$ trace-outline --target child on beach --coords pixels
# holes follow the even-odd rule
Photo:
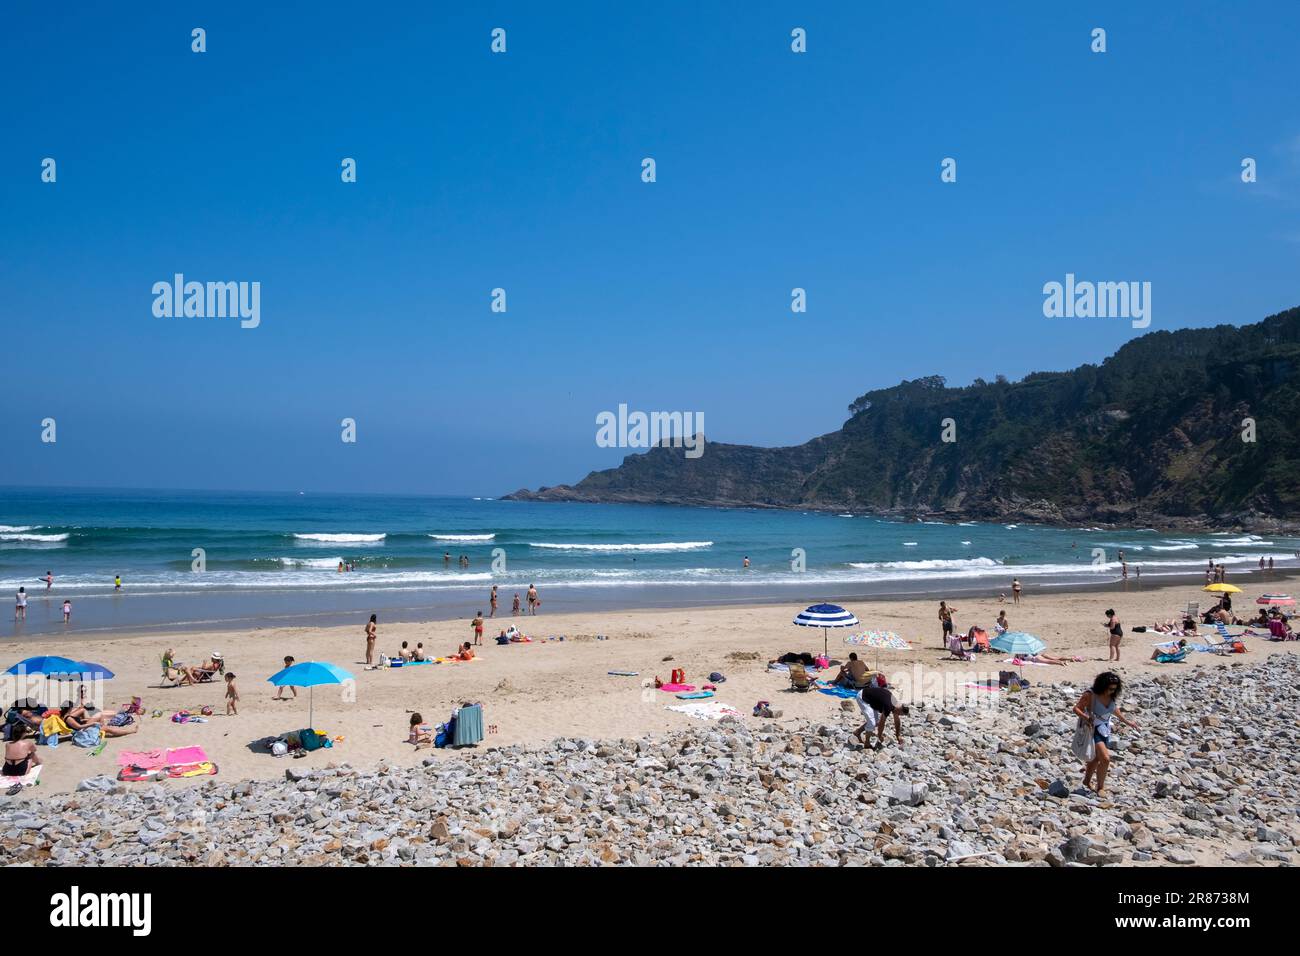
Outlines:
[[[412,712],[410,719],[410,728],[408,742],[417,746],[432,744],[432,728],[423,722],[422,715],[418,712]]]
[[[65,599],[62,610],[63,612],[63,619],[65,624],[69,622],[72,608],[70,600]]]
[[[474,646],[481,646],[484,626],[484,620],[481,611],[478,611],[476,617],[472,620],[472,625],[474,637]]]
[[[16,595],[16,599],[15,620],[25,620],[27,604],[27,596],[25,591],[25,587],[20,587]]]
[[[236,675],[232,672],[225,675],[227,687],[225,695],[226,699],[226,715],[237,715],[237,704],[239,696],[235,682]]]
[[[283,690],[288,689],[295,700],[297,696],[296,687],[290,686],[282,686],[277,688],[274,700],[289,699],[287,698],[282,698],[281,694]],[[296,659],[292,656],[285,656],[283,660],[285,669],[294,665]]]
[[[512,616],[518,616],[520,612],[520,595],[516,592],[513,597],[512,612]]]
[[[423,661],[427,659],[424,651],[422,642],[419,642],[413,654],[413,661]]]
[[[409,649],[408,642],[403,641],[399,652],[399,656],[402,661],[408,661],[413,660],[413,652]]]
[[[465,642],[459,649],[458,653],[453,654],[452,658],[457,660],[466,661],[473,660],[475,656],[473,651],[469,642]]]

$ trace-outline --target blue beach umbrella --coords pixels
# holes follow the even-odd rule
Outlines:
[[[102,665],[86,661],[81,661],[76,663],[76,668],[75,673],[91,679],[103,680],[112,679],[116,676],[112,671]]]
[[[38,675],[49,676],[66,675],[80,673],[81,664],[74,660],[58,656],[47,656],[43,655],[24,659],[9,668],[4,673],[14,675]]]
[[[990,640],[990,646],[994,649],[1017,656],[1024,654],[1035,654],[1045,649],[1047,645],[1042,640],[1030,634],[1023,632],[1013,632],[1007,631]]]
[[[311,689],[318,685],[341,684],[354,679],[351,673],[329,662],[305,661],[281,670],[267,680],[277,687],[289,686],[309,688],[309,728],[314,721],[314,696]]]
[[[837,605],[824,603],[810,606],[795,616],[793,623],[798,626],[821,627],[824,633],[824,654],[827,653],[828,641],[826,628],[858,627],[860,623],[854,614]]]

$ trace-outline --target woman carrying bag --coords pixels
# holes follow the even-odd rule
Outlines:
[[[1102,796],[1110,761],[1111,720],[1118,720],[1136,731],[1138,725],[1127,718],[1118,707],[1118,699],[1122,690],[1122,680],[1116,673],[1107,671],[1097,675],[1091,689],[1083,693],[1072,710],[1080,720],[1072,742],[1072,753],[1086,765],[1082,787]],[[1096,776],[1096,788],[1090,784],[1095,772]]]

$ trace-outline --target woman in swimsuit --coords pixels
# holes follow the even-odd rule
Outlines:
[[[365,661],[368,665],[373,663],[373,659],[374,649],[377,637],[377,615],[372,613],[368,622],[365,628],[366,644],[366,652]]]
[[[1110,760],[1109,747],[1112,719],[1117,719],[1136,731],[1138,725],[1126,717],[1118,708],[1118,698],[1122,690],[1121,678],[1113,672],[1104,672],[1097,676],[1091,689],[1084,692],[1073,709],[1074,714],[1092,726],[1096,757],[1085,768],[1083,787],[1092,789],[1090,781],[1096,774],[1096,785],[1094,791],[1098,796],[1102,795]]]
[[[14,725],[12,740],[6,742],[4,756],[3,777],[24,777],[36,766],[42,764],[35,746],[33,730],[23,722]]]
[[[1106,626],[1109,637],[1109,652],[1108,661],[1115,662],[1120,661],[1120,645],[1123,635],[1123,630],[1120,620],[1113,609],[1107,609],[1106,614]]]

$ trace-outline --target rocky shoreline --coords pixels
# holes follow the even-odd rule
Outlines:
[[[1255,665],[1235,665],[1220,677],[1189,670],[1136,679],[1125,690],[1124,707],[1142,728],[1117,739],[1109,789],[1104,799],[1077,789],[1081,768],[1068,752],[1076,687],[1043,684],[980,708],[918,704],[904,723],[904,748],[864,749],[848,734],[861,721],[850,700],[837,722],[782,722],[743,717],[632,741],[555,740],[546,748],[513,747],[428,756],[419,766],[290,766],[283,780],[227,782],[214,777],[199,785],[121,784],[107,777],[91,778],[75,793],[0,806],[0,841],[7,863],[37,865],[923,865],[1294,864],[1300,835],[1300,733],[1295,722],[1300,655],[1276,654]]]

